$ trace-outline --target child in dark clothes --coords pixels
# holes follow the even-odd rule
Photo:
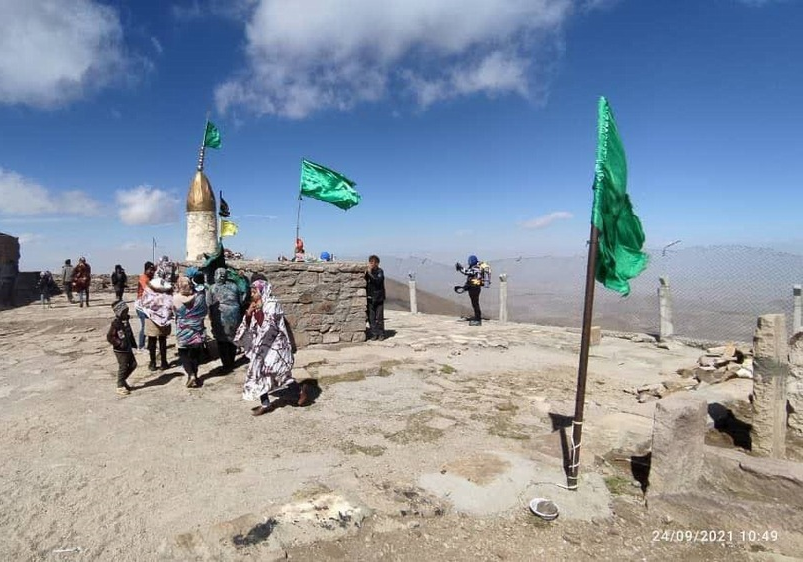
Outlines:
[[[137,363],[133,351],[137,344],[129,320],[129,306],[123,301],[118,301],[112,305],[115,316],[111,323],[107,336],[107,340],[113,347],[118,363],[117,388],[117,395],[129,395],[131,388],[125,381],[137,367]]]

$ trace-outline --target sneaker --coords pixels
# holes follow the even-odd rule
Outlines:
[[[130,389],[124,386],[122,387],[117,387],[116,393],[119,395],[123,395],[123,396],[131,394],[130,393]]]
[[[149,363],[148,367],[149,371],[153,372],[157,370],[156,364],[154,363]]]
[[[479,320],[470,320],[469,322],[469,326],[481,326],[481,321]]]

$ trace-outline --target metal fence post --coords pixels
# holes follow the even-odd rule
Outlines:
[[[506,323],[508,319],[507,308],[507,274],[500,274],[499,278],[500,282],[500,298],[499,300],[500,304],[499,319],[500,323]]]
[[[796,283],[793,287],[793,298],[794,302],[793,317],[793,335],[801,331],[803,320],[803,298],[801,294],[802,285]]]
[[[658,289],[659,307],[659,340],[665,340],[671,338],[674,334],[672,318],[672,308],[670,287],[668,277],[659,277],[660,285]]]
[[[418,311],[417,306],[417,299],[416,286],[415,273],[410,272],[408,275],[409,280],[408,283],[409,289],[410,311],[413,314],[417,314]]]

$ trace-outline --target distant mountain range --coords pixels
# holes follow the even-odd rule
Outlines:
[[[650,263],[645,272],[631,282],[631,296],[624,298],[596,283],[595,322],[605,329],[656,333],[658,325],[658,305],[657,292],[660,277],[668,277],[672,291],[675,331],[677,335],[700,339],[751,341],[757,316],[768,313],[787,313],[787,330],[792,331],[792,289],[794,284],[803,284],[803,255],[764,248],[731,245],[719,246],[659,249],[650,251]],[[506,273],[508,281],[508,315],[511,320],[563,326],[579,326],[581,322],[587,255],[568,257],[553,256],[510,258],[489,261],[493,272],[492,287],[483,290],[481,301],[484,315],[496,319],[499,313],[499,274]],[[383,256],[381,264],[387,276],[406,285],[410,274],[415,276],[417,288],[441,299],[438,306],[443,307],[445,301],[468,307],[468,296],[454,294],[453,287],[463,283],[464,277],[455,271],[454,264],[439,263],[425,257],[410,256],[405,258]],[[419,308],[424,311],[419,296]]]

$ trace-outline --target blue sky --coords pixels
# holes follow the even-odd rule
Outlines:
[[[56,268],[65,258],[86,255],[97,271],[119,262],[136,271],[151,254],[151,239],[157,238],[157,254],[184,256],[184,199],[195,165],[207,110],[223,135],[223,149],[207,153],[206,171],[216,191],[222,190],[241,231],[225,244],[250,256],[270,259],[293,250],[300,162],[304,157],[337,170],[355,180],[363,202],[346,212],[316,200],[303,201],[300,230],[309,250],[347,256],[416,254],[450,262],[473,252],[485,258],[582,254],[588,234],[596,136],[596,101],[601,94],[610,99],[627,150],[631,196],[653,249],[680,238],[684,245],[711,244],[791,245],[801,240],[803,100],[803,2],[796,0],[676,0],[670,3],[635,0],[187,0],[0,0],[0,231],[22,238],[22,269]]]

